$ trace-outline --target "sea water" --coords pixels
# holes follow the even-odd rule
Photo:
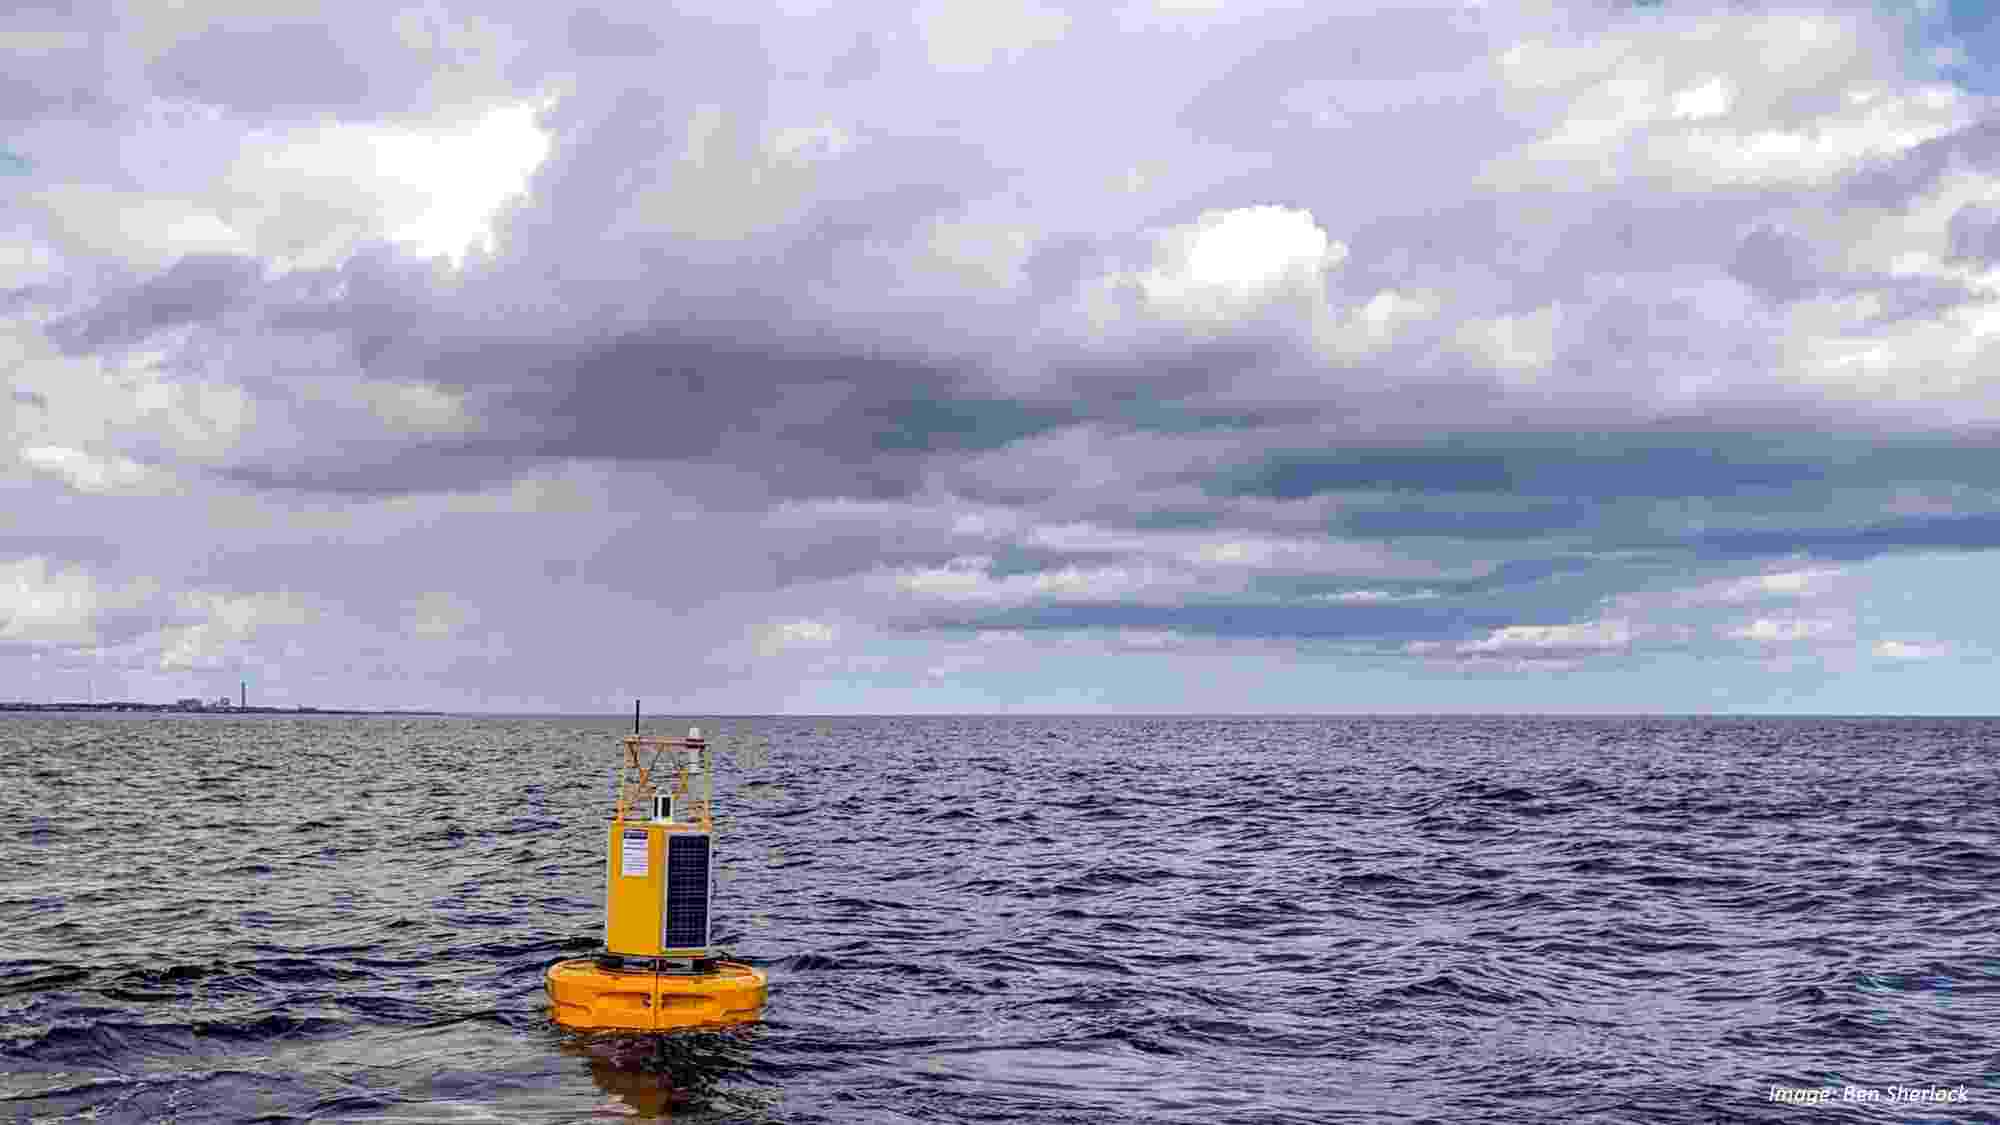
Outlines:
[[[560,718],[30,717],[0,718],[0,1121],[566,1122],[636,1116],[722,1122],[1632,1122],[2000,1120],[2000,722],[1986,720],[1621,718],[680,718],[650,721],[648,734],[702,726],[719,753],[718,942],[771,978],[761,1026],[670,1040],[575,1037],[548,1022],[541,972],[601,942],[604,834],[624,720]]]

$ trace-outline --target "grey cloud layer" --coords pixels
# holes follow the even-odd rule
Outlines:
[[[432,121],[542,94],[551,151],[495,225],[495,244],[453,268],[416,260],[377,233],[337,262],[302,264],[204,250],[159,266],[67,259],[62,299],[16,288],[42,338],[70,361],[115,363],[156,348],[170,385],[222,384],[244,393],[242,431],[190,454],[187,434],[104,427],[121,456],[238,494],[365,505],[494,492],[577,463],[633,475],[715,515],[731,561],[662,593],[645,513],[603,508],[610,523],[520,568],[660,603],[809,587],[845,612],[908,630],[1138,629],[1402,645],[1481,637],[1512,625],[1589,618],[1626,583],[1791,557],[1993,547],[1995,472],[1972,387],[1953,421],[1906,417],[1926,402],[1793,375],[1792,317],[1819,315],[1858,341],[1980,313],[1992,291],[1976,271],[2000,258],[2000,211],[1968,202],[1943,218],[1952,272],[1893,269],[1854,250],[1879,227],[1926,214],[1955,175],[1990,175],[2000,148],[1982,101],[1972,123],[1849,161],[1822,177],[1672,179],[1670,141],[1703,113],[1700,54],[1660,38],[1661,108],[1602,160],[1641,169],[1600,183],[1493,186],[1493,169],[1562,130],[1616,87],[1589,77],[1591,37],[1645,36],[1628,14],[1576,10],[1566,29],[1450,5],[1385,13],[1176,16],[1166,10],[1000,6],[982,26],[940,5],[913,21],[896,10],[658,12],[646,6],[503,18],[468,11],[415,18],[361,4],[325,23],[279,14],[192,30],[157,18],[65,22],[59,51],[0,82],[0,111],[16,121],[137,120],[151,97],[200,102],[249,131],[318,121]],[[1331,247],[1309,267],[1244,244],[1175,262],[1172,231],[1251,207],[1284,208]],[[1842,113],[1839,91],[1749,86],[1740,46],[1716,45],[1713,65],[1765,132]],[[280,572],[329,590],[367,584],[284,538],[224,553],[208,579],[238,590]],[[759,522],[790,501],[1014,513],[1017,527],[975,534],[934,521]],[[1814,71],[1815,82],[1910,84],[1867,14],[1842,13],[1856,49]],[[1519,38],[1583,51],[1532,90],[1496,60]],[[11,553],[104,562],[52,530],[6,544]],[[64,386],[32,382],[12,392],[17,419],[66,408]],[[874,600],[839,584],[901,574],[907,598]],[[1103,592],[1125,582],[1190,583],[1178,599]],[[1696,25],[1742,17],[1714,8],[1645,16]],[[1395,555],[1373,570],[1310,543]],[[1356,592],[1427,599],[1378,605],[1331,599]],[[449,589],[455,567],[439,562],[420,584]],[[1104,543],[1036,531],[1088,524]],[[1931,507],[1898,513],[1891,501],[1914,491]]]

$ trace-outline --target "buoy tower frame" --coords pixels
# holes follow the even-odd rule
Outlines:
[[[715,877],[713,796],[715,760],[697,727],[684,740],[640,736],[636,703],[633,735],[626,737],[606,845],[604,950],[594,957],[560,961],[546,970],[545,983],[553,1019],[564,1027],[585,1031],[666,1032],[728,1026],[758,1021],[768,989],[765,974],[752,966],[727,959],[712,946],[710,921]]]

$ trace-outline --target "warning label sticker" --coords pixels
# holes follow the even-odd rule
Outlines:
[[[626,830],[621,833],[621,876],[646,878],[649,874],[649,858],[648,833],[644,830]]]

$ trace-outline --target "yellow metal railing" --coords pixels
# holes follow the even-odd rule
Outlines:
[[[699,737],[698,728],[685,739],[662,738],[634,735],[624,738],[624,751],[617,781],[616,820],[633,820],[635,809],[642,818],[661,788],[675,798],[677,807],[686,808],[689,815],[680,819],[704,832],[712,832],[713,766],[706,741]]]

